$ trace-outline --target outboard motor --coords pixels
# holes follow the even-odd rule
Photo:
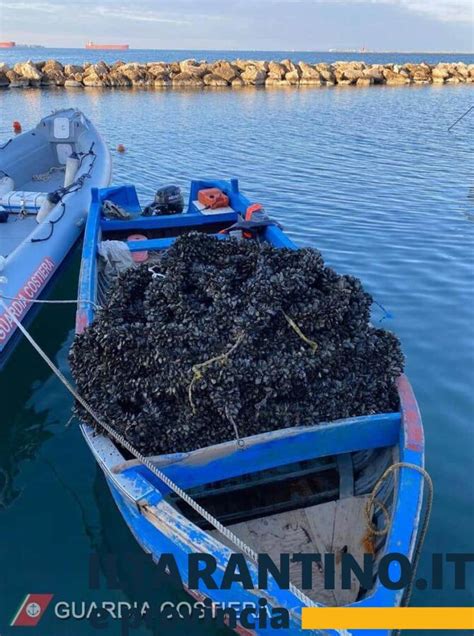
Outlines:
[[[158,189],[155,195],[154,201],[150,204],[146,206],[143,212],[143,216],[160,215],[169,215],[182,213],[184,209],[184,199],[181,190],[178,186],[171,185]]]

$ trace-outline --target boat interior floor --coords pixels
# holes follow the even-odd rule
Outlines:
[[[228,529],[258,553],[268,554],[277,565],[282,553],[304,553],[335,554],[335,585],[333,590],[325,589],[324,564],[313,566],[313,586],[311,590],[302,590],[311,600],[330,606],[340,606],[355,602],[359,595],[360,587],[356,577],[352,575],[350,589],[342,589],[340,561],[343,553],[350,553],[359,564],[363,565],[363,554],[371,551],[372,542],[366,514],[368,495],[348,497],[320,504],[229,525]],[[290,581],[301,590],[301,563],[290,563]],[[216,529],[210,533],[235,551],[235,546],[219,534]]]
[[[36,217],[36,210],[29,210],[26,215],[19,214],[17,211],[9,213],[7,222],[0,224],[0,255],[7,257],[37,226]],[[64,169],[61,167],[55,167],[41,175],[35,175],[36,178],[23,183],[16,189],[16,192],[42,192],[47,193],[52,192],[63,186],[64,182]]]
[[[41,179],[33,179],[21,184],[21,187],[14,188],[19,191],[34,192],[53,192],[64,185],[64,169],[55,169],[50,172],[45,172],[41,177]]]
[[[7,222],[0,224],[0,255],[6,257],[13,252],[16,247],[37,227],[36,214],[29,214],[26,216],[22,216],[16,213],[14,214],[9,214]]]

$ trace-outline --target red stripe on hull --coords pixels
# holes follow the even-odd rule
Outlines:
[[[424,448],[424,435],[421,417],[418,405],[412,388],[406,375],[402,374],[397,381],[397,387],[401,403],[401,409],[405,434],[405,447],[410,450],[422,452]]]

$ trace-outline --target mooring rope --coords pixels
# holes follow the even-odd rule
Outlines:
[[[6,295],[0,292],[0,299],[4,299],[22,302],[26,302],[32,304],[89,304],[94,307],[95,310],[100,310],[101,306],[89,300],[69,299],[30,299],[22,297],[12,296]]]
[[[258,554],[249,546],[227,528],[207,511],[164,473],[157,468],[154,464],[131,445],[123,436],[119,434],[97,414],[84,398],[79,394],[56,365],[52,361],[11,310],[0,296],[0,302],[18,328],[33,347],[69,392],[75,399],[95,421],[118,444],[127,450],[163,483],[193,509],[222,535],[255,563],[258,564]],[[316,606],[314,602],[290,582],[289,589],[305,606]]]
[[[450,132],[452,128],[458,124],[466,115],[474,109],[474,105],[472,105],[452,124],[447,128],[448,132]]]

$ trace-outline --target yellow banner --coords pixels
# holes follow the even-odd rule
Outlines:
[[[465,630],[474,629],[474,607],[395,607],[385,608],[377,607],[373,608],[363,607],[310,607],[302,609],[302,629],[407,629],[430,630]]]

